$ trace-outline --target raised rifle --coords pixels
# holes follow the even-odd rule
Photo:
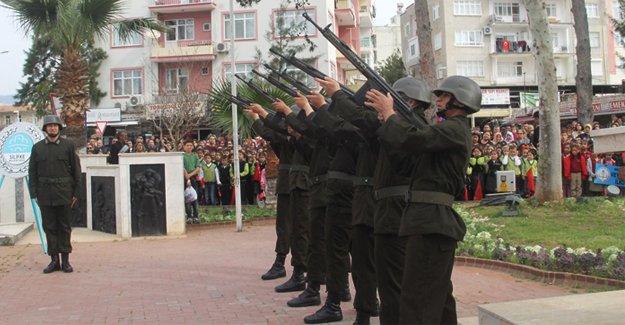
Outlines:
[[[303,72],[314,78],[324,79],[328,76],[302,60],[297,58],[293,55],[288,57],[270,47],[270,52],[286,61],[286,62],[299,69]],[[340,86],[343,91],[350,96],[355,96],[355,94],[352,90],[341,84]]]
[[[287,86],[275,78],[270,75],[265,75],[255,70],[252,70],[252,72],[265,80],[277,88],[283,91],[292,97],[296,97],[297,96],[297,92]]]
[[[282,73],[267,64],[264,64],[264,67],[290,84],[300,91],[303,95],[309,95],[313,92],[312,91],[308,86],[291,76],[286,73],[287,72]]]
[[[277,101],[277,99],[253,83],[253,82],[245,80],[245,79],[238,75],[234,76],[243,82],[250,88],[264,99],[270,103],[273,103]]]
[[[364,89],[359,90],[355,98],[360,103],[364,102],[364,94],[368,88],[372,88],[380,90],[381,92],[390,94],[393,98],[395,111],[401,115],[414,125],[421,128],[427,126],[427,122],[422,118],[417,116],[412,110],[399,93],[398,93],[373,69],[355,53],[330,29],[330,24],[323,28],[316,23],[307,13],[303,13],[303,17],[314,25],[320,32],[349,62],[353,64],[356,68],[368,81],[368,85],[363,86]]]
[[[254,102],[246,98],[238,96],[234,96],[230,94],[225,94],[225,95],[224,99],[228,101],[244,108],[246,108],[251,105]],[[263,106],[263,110],[264,109],[269,113],[273,115],[278,114],[272,109],[270,109]]]

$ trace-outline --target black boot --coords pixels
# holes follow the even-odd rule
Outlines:
[[[56,271],[61,270],[61,266],[59,261],[59,257],[58,254],[54,254],[52,255],[51,256],[51,261],[47,267],[43,270],[43,273],[47,274]]]
[[[320,284],[313,284],[309,282],[305,290],[297,297],[287,302],[288,307],[303,307],[319,305],[321,304],[320,299]]]
[[[346,285],[342,294],[341,295],[340,300],[343,302],[348,302],[352,300],[352,297],[350,291],[349,281],[349,277],[347,277],[346,281]]]
[[[73,269],[69,262],[69,253],[61,253],[61,257],[62,263],[61,267],[64,273],[69,273],[73,272]]]
[[[333,297],[330,293],[324,305],[324,306],[313,314],[308,316],[303,319],[306,324],[316,324],[334,322],[341,321],[343,318],[342,312],[340,306],[340,301],[339,297]]]
[[[270,269],[264,274],[261,277],[262,280],[270,280],[279,278],[284,277],[286,277],[286,271],[284,265],[286,255],[282,254],[277,254],[276,259],[274,263]]]
[[[300,267],[295,267],[292,275],[290,279],[286,282],[274,288],[276,292],[290,292],[301,291],[305,289],[306,285],[306,279],[304,269]]]
[[[357,310],[356,317],[355,321],[354,321],[353,325],[370,325],[370,319],[371,315],[369,313],[363,312]]]

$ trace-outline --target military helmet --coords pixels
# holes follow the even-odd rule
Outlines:
[[[424,81],[417,79],[413,77],[403,77],[395,82],[392,87],[396,92],[402,93],[406,96],[410,98],[424,103],[431,104],[431,92],[430,88],[426,85]]]
[[[465,109],[471,114],[479,111],[481,107],[482,94],[479,86],[475,81],[463,76],[448,76],[441,84],[438,88],[433,91],[435,95],[439,96],[443,91],[452,94],[457,101],[465,105]]]
[[[43,119],[43,125],[42,129],[45,131],[47,125],[52,124],[56,124],[59,126],[59,130],[61,130],[63,129],[63,125],[60,119],[57,115],[45,115]]]

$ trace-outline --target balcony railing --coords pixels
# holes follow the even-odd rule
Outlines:
[[[151,52],[151,57],[153,61],[160,62],[166,62],[178,60],[189,61],[197,61],[214,59],[214,55],[213,46],[207,42],[205,43],[189,44],[188,46],[166,47],[161,47],[161,46],[153,48]]]
[[[160,6],[181,5],[188,4],[205,3],[213,3],[213,1],[211,0],[154,0],[154,5],[156,6]]]
[[[149,8],[152,12],[161,13],[177,13],[183,10],[186,12],[193,12],[210,11],[216,8],[215,2],[212,0],[151,0],[151,4]]]

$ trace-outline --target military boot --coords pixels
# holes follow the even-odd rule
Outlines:
[[[343,318],[342,311],[340,307],[340,297],[329,294],[324,306],[313,314],[305,317],[304,320],[306,324],[316,324],[334,322],[341,321]]]
[[[61,268],[65,273],[69,273],[73,272],[73,269],[69,262],[69,253],[61,253],[61,257],[62,263]]]
[[[264,274],[261,277],[262,280],[270,280],[279,278],[284,277],[286,277],[286,271],[284,265],[286,255],[282,254],[277,254],[276,259],[271,268]]]
[[[276,292],[290,292],[301,291],[305,289],[306,285],[306,279],[304,269],[301,267],[295,267],[292,275],[290,279],[286,282],[274,288]]]
[[[54,254],[49,257],[51,257],[51,261],[47,267],[43,270],[43,273],[47,274],[56,271],[61,270],[61,264],[60,266],[59,258],[58,254]]]
[[[321,304],[320,299],[320,284],[314,284],[309,282],[305,290],[297,297],[288,301],[287,304],[290,307],[303,307],[319,305]]]
[[[356,317],[355,321],[354,321],[353,325],[370,325],[370,319],[371,315],[369,313],[363,312],[357,310]]]

